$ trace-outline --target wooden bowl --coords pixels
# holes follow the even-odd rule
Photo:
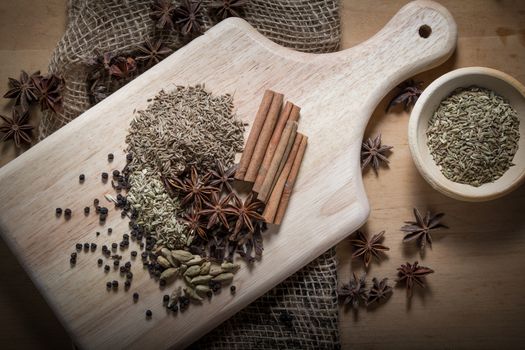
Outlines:
[[[416,166],[420,173],[431,186],[442,193],[455,199],[474,202],[491,200],[502,196],[518,188],[525,180],[525,87],[514,78],[502,72],[493,69],[481,67],[469,67],[455,70],[443,75],[428,86],[420,96],[411,114],[408,130],[408,136],[411,153]],[[492,90],[507,100],[518,113],[520,134],[519,147],[513,159],[514,166],[510,167],[500,178],[493,182],[484,184],[478,187],[454,182],[448,179],[443,175],[431,156],[427,143],[426,132],[429,120],[440,103],[445,98],[455,89],[461,87],[468,87],[473,85],[486,88]]]

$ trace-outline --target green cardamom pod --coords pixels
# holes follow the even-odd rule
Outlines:
[[[188,288],[184,288],[184,293],[191,299],[198,301],[203,301],[203,298],[198,295],[194,289]]]
[[[166,269],[172,267],[172,266],[168,260],[162,256],[159,255],[156,260],[159,265]]]
[[[229,273],[223,273],[214,277],[213,278],[212,280],[217,282],[221,282],[223,284],[228,284],[232,282],[234,275],[235,274],[231,273],[227,272]]]
[[[195,287],[195,291],[200,294],[205,294],[211,290],[209,286],[205,285],[198,285]]]
[[[178,269],[176,268],[168,268],[161,273],[160,278],[160,279],[165,281],[168,282],[172,280],[176,277],[178,273]]]
[[[195,266],[197,265],[188,267],[184,274],[186,276],[190,277],[194,277],[198,275],[199,275],[200,271],[200,266]]]
[[[220,266],[216,265],[212,265],[210,268],[209,274],[212,276],[216,276],[220,274],[225,272]]]
[[[180,274],[184,274],[188,267],[186,266],[188,265],[182,264],[179,267],[179,272]]]
[[[240,265],[229,262],[224,262],[221,264],[221,268],[226,272],[230,272],[234,273],[237,272],[240,267]]]
[[[178,261],[182,263],[186,263],[186,262],[191,260],[195,257],[190,252],[182,250],[175,250],[171,252],[172,257]]]
[[[191,283],[195,285],[200,284],[207,284],[213,277],[210,275],[200,275],[196,277],[195,276],[192,280],[191,278]]]
[[[200,256],[196,255],[194,258],[186,262],[186,263],[188,266],[199,265],[204,261]]]
[[[182,295],[182,287],[180,286],[172,292],[170,296],[170,299],[167,306],[170,307],[178,303],[179,299]]]
[[[162,248],[160,251],[160,254],[169,261],[172,266],[177,266],[177,264],[173,258],[170,250],[166,248]]]
[[[188,285],[193,286],[192,281],[191,283],[191,278],[188,276],[184,275],[184,279]]]
[[[200,275],[205,275],[209,274],[211,265],[211,262],[208,261],[201,265],[200,270]]]

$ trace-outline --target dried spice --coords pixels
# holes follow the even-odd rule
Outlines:
[[[61,113],[63,111],[62,98],[62,91],[64,84],[63,79],[57,75],[53,74],[49,74],[42,77],[41,76],[33,78],[34,85],[38,92],[38,97],[40,105],[42,111],[50,110],[57,114]]]
[[[175,23],[180,26],[180,29],[183,35],[196,34],[201,34],[202,32],[203,19],[202,8],[202,1],[198,0],[182,0],[179,6],[175,9],[174,14]]]
[[[417,261],[412,264],[408,262],[406,264],[402,264],[398,269],[398,279],[395,281],[400,284],[405,284],[407,291],[407,296],[410,298],[412,295],[414,283],[424,288],[425,280],[425,276],[435,271],[427,267],[419,266]]]
[[[166,179],[170,192],[178,192],[180,198],[181,196],[181,206],[186,206],[190,204],[193,204],[195,208],[201,208],[203,203],[209,195],[213,192],[214,188],[207,186],[208,180],[207,176],[203,177],[199,176],[196,167],[192,166],[189,178],[184,178],[170,177]]]
[[[210,178],[209,185],[216,188],[220,191],[226,191],[227,193],[231,193],[233,189],[232,188],[232,183],[235,181],[234,176],[237,169],[237,165],[234,165],[227,169],[224,166],[221,161],[217,161],[215,168],[210,170],[209,176]]]
[[[416,207],[413,210],[416,221],[405,221],[406,224],[400,229],[407,234],[404,238],[402,242],[410,242],[416,239],[421,249],[424,249],[427,243],[430,247],[432,244],[431,230],[442,228],[449,228],[441,223],[440,222],[444,215],[444,213],[431,214],[428,210],[424,218]]]
[[[109,67],[109,75],[121,79],[129,77],[132,73],[136,71],[137,67],[135,59],[131,57],[125,57],[119,56],[114,59]]]
[[[143,45],[136,47],[139,52],[135,59],[138,61],[144,61],[148,67],[150,67],[158,63],[174,51],[164,45],[162,41],[160,40],[153,42],[148,39]]]
[[[261,221],[259,222],[264,222],[264,219],[260,212],[263,209],[264,205],[261,201],[257,200],[255,193],[251,192],[243,202],[237,195],[233,194],[232,199],[232,203],[231,207],[233,216],[236,217],[236,221],[234,229],[232,235],[229,239],[235,240],[237,236],[243,228],[247,228],[249,232],[254,232],[255,228],[254,222]]]
[[[219,192],[212,192],[209,200],[205,200],[203,203],[203,209],[199,211],[199,214],[203,216],[207,216],[207,229],[211,228],[217,224],[222,224],[227,230],[229,227],[227,216],[228,215],[232,214],[232,209],[229,208],[229,203],[231,198],[230,194],[221,198]]]
[[[170,30],[174,28],[174,24],[172,19],[175,9],[175,7],[171,0],[154,0],[151,6],[151,12],[150,16],[156,23],[156,27],[159,29],[165,29]]]
[[[369,292],[366,302],[367,306],[375,303],[379,303],[384,301],[390,297],[393,292],[392,287],[387,284],[388,280],[389,279],[385,278],[380,281],[374,277],[372,280],[372,285]]]
[[[129,164],[130,170],[147,168],[159,176],[178,176],[184,173],[192,164],[204,173],[215,166],[216,160],[220,160],[225,166],[230,166],[233,162],[235,153],[242,151],[244,127],[242,121],[232,114],[233,104],[231,95],[213,96],[200,85],[192,87],[178,87],[169,93],[162,91],[156,96],[146,110],[137,111],[137,115],[132,122],[126,140],[128,151],[133,157]]]
[[[38,99],[38,91],[34,84],[34,79],[40,75],[40,71],[38,71],[29,76],[29,74],[22,70],[20,76],[19,81],[13,78],[9,78],[9,90],[4,94],[3,98],[10,98],[15,100],[15,105],[20,105],[23,110],[27,110],[30,104]]]
[[[478,87],[473,87],[456,89],[451,95],[442,100],[430,119],[426,133],[428,146],[433,159],[443,175],[449,180],[477,187],[497,180],[513,165],[512,161],[518,149],[520,136],[519,126],[520,122],[516,110],[502,97],[490,90]]]
[[[216,0],[211,2],[209,6],[218,18],[223,19],[230,17],[241,17],[242,11],[245,6],[249,4],[250,0]]]
[[[378,134],[373,140],[370,138],[362,144],[361,155],[361,159],[362,169],[365,169],[370,164],[377,176],[378,170],[382,161],[388,165],[389,161],[386,156],[386,155],[394,146],[382,145],[381,134]]]
[[[416,81],[411,79],[404,82],[397,87],[397,93],[387,106],[387,111],[393,107],[399,104],[403,104],[404,110],[408,112],[415,104],[419,97],[423,91],[421,88],[422,86],[422,82]]]
[[[25,143],[27,144],[31,144],[31,132],[33,129],[32,125],[28,124],[29,114],[27,110],[23,111],[15,107],[12,111],[12,117],[10,118],[0,115],[0,119],[4,122],[0,126],[0,133],[3,134],[0,139],[0,142],[4,142],[8,140],[12,139],[16,147],[19,148]]]
[[[389,248],[381,244],[385,231],[381,231],[381,232],[375,235],[370,239],[361,231],[356,231],[356,238],[352,239],[351,242],[355,249],[352,255],[352,259],[362,257],[366,268],[368,268],[373,256],[374,257],[379,260],[384,256],[384,251],[388,251]]]
[[[364,274],[359,278],[357,278],[354,272],[353,275],[348,284],[343,284],[337,289],[338,296],[342,301],[345,305],[349,305],[353,308],[358,308],[361,301],[366,303],[368,291],[366,287],[366,275]]]

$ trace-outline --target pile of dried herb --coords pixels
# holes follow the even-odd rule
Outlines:
[[[426,133],[428,141],[427,142],[431,155],[445,177],[452,181],[477,187],[497,180],[513,165],[512,160],[518,148],[518,142],[520,137],[519,128],[519,121],[517,113],[505,99],[492,91],[479,87],[472,87],[456,89],[453,93],[442,101],[430,119]]]

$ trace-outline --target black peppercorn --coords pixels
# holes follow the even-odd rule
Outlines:
[[[101,207],[100,206],[99,211],[102,217],[102,215],[107,215],[108,213],[108,208],[106,207]]]
[[[108,228],[108,234],[111,234],[112,232],[112,228]]]
[[[104,268],[104,269],[107,273],[110,269],[110,266],[109,265],[105,265]]]
[[[70,260],[70,264],[75,265],[76,263],[76,258],[71,257]]]
[[[94,243],[91,243],[90,247],[91,249],[91,251],[95,251],[97,247],[98,246]]]
[[[131,161],[133,157],[131,153],[128,153],[126,156],[126,158],[127,162],[131,162]]]
[[[96,233],[97,238],[99,235],[100,237],[100,233],[98,230]]]
[[[131,285],[131,281],[128,280],[127,279],[124,283],[126,289],[130,288]]]
[[[97,262],[100,267],[103,263],[103,261],[100,257]]]
[[[234,285],[233,284],[230,288],[230,290],[231,294],[235,294],[236,290],[236,286]]]
[[[113,177],[117,178],[115,177],[119,177],[120,173],[119,170],[115,170],[117,169],[113,170],[113,171],[112,173]]]
[[[130,280],[133,279],[133,274],[132,272],[128,272],[126,275],[126,278]]]
[[[120,273],[124,274],[126,271],[125,267],[124,266],[120,266]]]
[[[84,209],[84,214],[87,215],[90,213],[90,207],[86,206]]]
[[[113,153],[109,153],[107,157],[108,157],[108,161],[111,162],[114,158],[114,157]]]
[[[103,182],[107,181],[108,177],[108,173],[104,172],[101,174],[102,181],[105,181]]]
[[[84,243],[83,248],[84,246],[84,250],[88,250],[90,246],[89,243]]]
[[[64,215],[66,219],[69,219],[71,217],[72,213],[71,209],[67,208],[64,211]]]
[[[148,309],[147,311],[146,309],[146,315],[148,318],[152,317],[152,311]]]
[[[135,292],[133,294],[133,300],[136,301],[139,299],[139,293]]]
[[[99,204],[99,199],[95,198],[93,202],[93,203],[96,208]]]
[[[60,216],[62,213],[62,208],[56,208],[55,212],[57,216]]]
[[[109,280],[106,284],[106,286],[109,290],[112,286],[112,284]]]
[[[77,254],[78,253],[74,252],[72,253],[71,254],[71,258],[76,259],[77,258]]]
[[[131,251],[131,255],[132,257],[136,257],[137,255],[137,251]]]
[[[114,280],[112,282],[112,287],[115,289],[117,289],[119,284],[118,285],[118,281]]]
[[[130,263],[129,261],[125,263],[125,267],[129,269],[131,266],[131,261]]]
[[[166,303],[169,301],[169,295],[164,295],[163,298],[163,302]]]
[[[118,267],[120,262],[118,261],[120,260],[114,260],[113,265],[116,267]]]
[[[80,174],[79,177],[79,182],[81,183],[85,181],[85,176],[84,174]]]
[[[118,244],[114,242],[111,246],[113,250],[116,250],[118,246]]]
[[[102,246],[102,251],[104,252],[108,250],[108,247],[105,245]]]
[[[79,250],[83,249],[82,248],[82,244],[81,243],[77,243],[76,245],[76,249]]]

